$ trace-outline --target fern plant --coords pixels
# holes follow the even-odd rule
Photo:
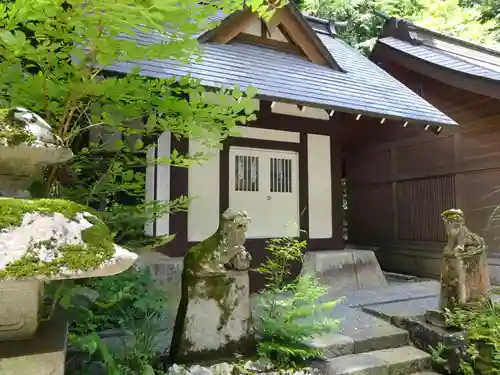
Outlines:
[[[485,297],[483,300],[466,306],[460,306],[452,310],[447,310],[445,314],[447,322],[450,326],[456,327],[465,331],[468,344],[465,350],[460,366],[461,372],[466,375],[500,375],[500,304],[493,302],[490,297]]]
[[[321,350],[312,347],[307,344],[313,337],[323,334],[338,326],[338,321],[327,317],[325,311],[333,308],[338,301],[324,302],[319,301],[327,292],[327,288],[321,285],[313,275],[307,274],[300,275],[297,279],[287,282],[294,263],[302,264],[306,242],[291,238],[269,239],[266,248],[269,254],[267,261],[256,270],[266,277],[266,285],[264,291],[260,293],[258,302],[259,318],[255,325],[256,332],[259,337],[258,352],[259,356],[285,367],[294,366],[308,360],[322,356]]]

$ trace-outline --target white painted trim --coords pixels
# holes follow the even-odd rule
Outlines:
[[[249,126],[237,126],[234,134],[231,135],[238,137],[256,139],[263,140],[278,141],[296,143],[300,143],[300,133],[296,132],[292,132],[279,130],[258,128],[253,127]]]
[[[166,131],[158,138],[157,147],[148,150],[148,159],[154,163],[146,168],[146,201],[151,201],[155,200],[155,190],[156,192],[156,201],[170,201],[170,165],[163,163],[157,164],[155,160],[163,158],[167,161],[170,159],[171,149],[171,133]],[[167,214],[162,217],[157,219],[156,223],[152,222],[145,225],[145,233],[150,236],[155,235],[155,224],[156,226],[156,236],[169,235],[169,215]],[[155,169],[156,171],[156,181],[155,178]]]
[[[170,201],[171,168],[169,164],[162,163],[157,165],[157,178],[158,180],[156,185],[157,189],[156,198],[157,200],[166,202]],[[171,149],[171,131],[166,131],[158,138],[158,158],[164,158],[168,161],[170,159]],[[156,235],[159,236],[169,234],[169,224],[170,216],[167,214],[157,220],[156,227]]]
[[[194,140],[189,140],[189,153],[192,155],[198,153],[203,153],[208,156],[208,160],[201,162],[192,166],[188,170],[188,194],[190,198],[194,198],[189,205],[188,214],[188,228],[187,232],[188,241],[201,241],[209,237],[217,230],[219,223],[219,207],[220,163],[220,154],[218,149],[209,148]]]
[[[330,141],[330,137],[325,135],[307,134],[308,150],[308,184],[309,228],[309,238],[332,238],[332,197],[331,190],[332,178],[331,174]]]
[[[146,169],[145,184],[146,184],[145,193],[145,198],[146,202],[154,201],[155,183],[156,183],[155,178],[155,166],[153,162],[155,158],[155,152],[156,148],[149,148],[147,154],[148,165]],[[155,222],[151,221],[145,224],[145,234],[148,236],[154,236],[154,223]]]

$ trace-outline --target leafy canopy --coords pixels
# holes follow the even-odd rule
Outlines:
[[[376,10],[393,17],[405,18],[420,26],[436,31],[462,38],[466,40],[490,45],[495,44],[494,37],[489,30],[495,25],[485,16],[481,17],[484,9],[481,4],[456,0],[433,1],[429,0],[302,0],[301,5],[303,10],[313,15],[338,21],[340,34],[348,43],[361,49],[366,52],[370,49],[378,35],[384,20],[374,14]]]
[[[91,206],[101,211],[105,221],[117,235],[120,242],[136,242],[147,222],[166,213],[186,209],[188,201],[185,197],[177,197],[171,202],[145,202],[145,170],[148,165],[163,164],[187,167],[207,157],[203,155],[185,155],[174,149],[169,157],[160,159],[152,156],[157,136],[170,130],[175,138],[189,138],[217,148],[237,123],[244,123],[254,117],[250,99],[254,93],[248,88],[245,96],[241,89],[219,90],[210,101],[200,83],[189,78],[147,78],[139,75],[137,68],[126,75],[112,74],[104,68],[114,64],[129,64],[132,68],[137,60],[170,58],[185,62],[199,57],[197,35],[217,25],[208,21],[220,12],[227,14],[243,8],[240,0],[217,0],[202,4],[197,0],[143,0],[132,2],[125,0],[17,0],[0,3],[0,107],[24,106],[38,113],[51,124],[62,145],[73,148],[75,155],[66,168],[50,168],[42,185],[32,187],[37,196],[58,196]],[[274,9],[262,0],[251,0],[246,3],[263,16],[268,16]],[[143,44],[140,33],[152,33],[154,42]]]

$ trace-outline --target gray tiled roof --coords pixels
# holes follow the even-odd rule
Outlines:
[[[478,45],[424,29],[411,24],[408,26],[415,38],[422,44],[415,44],[389,36],[379,39],[378,42],[422,60],[459,72],[496,81],[500,81],[500,51],[496,51]]]
[[[236,42],[225,44],[205,43],[201,45],[201,59],[185,64],[172,60],[142,61],[138,63],[122,62],[113,65],[109,70],[126,73],[139,64],[141,74],[155,78],[190,75],[200,80],[204,86],[216,88],[231,88],[236,84],[243,88],[251,86],[257,88],[259,98],[285,101],[322,108],[396,119],[423,122],[438,126],[456,123],[376,65],[342,41],[329,35],[317,33],[321,40],[345,72],[336,71],[329,67],[314,64],[299,56],[261,46]],[[138,32],[135,39],[142,43],[155,43],[158,39],[148,34]]]

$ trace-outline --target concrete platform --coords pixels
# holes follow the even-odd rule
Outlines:
[[[307,253],[305,258],[302,272],[315,274],[319,279],[321,283],[328,286],[330,295],[335,295],[346,291],[387,287],[388,284],[375,256],[374,252],[370,250],[348,249],[344,250],[324,251],[312,251]]]
[[[407,345],[409,341],[408,333],[404,330],[394,326],[387,322],[364,312],[358,309],[340,305],[334,308],[328,315],[332,318],[337,319],[340,323],[339,328],[329,333],[314,339],[307,345],[321,349],[327,358],[333,358],[339,356],[350,354],[357,354],[379,349],[394,348]]]

